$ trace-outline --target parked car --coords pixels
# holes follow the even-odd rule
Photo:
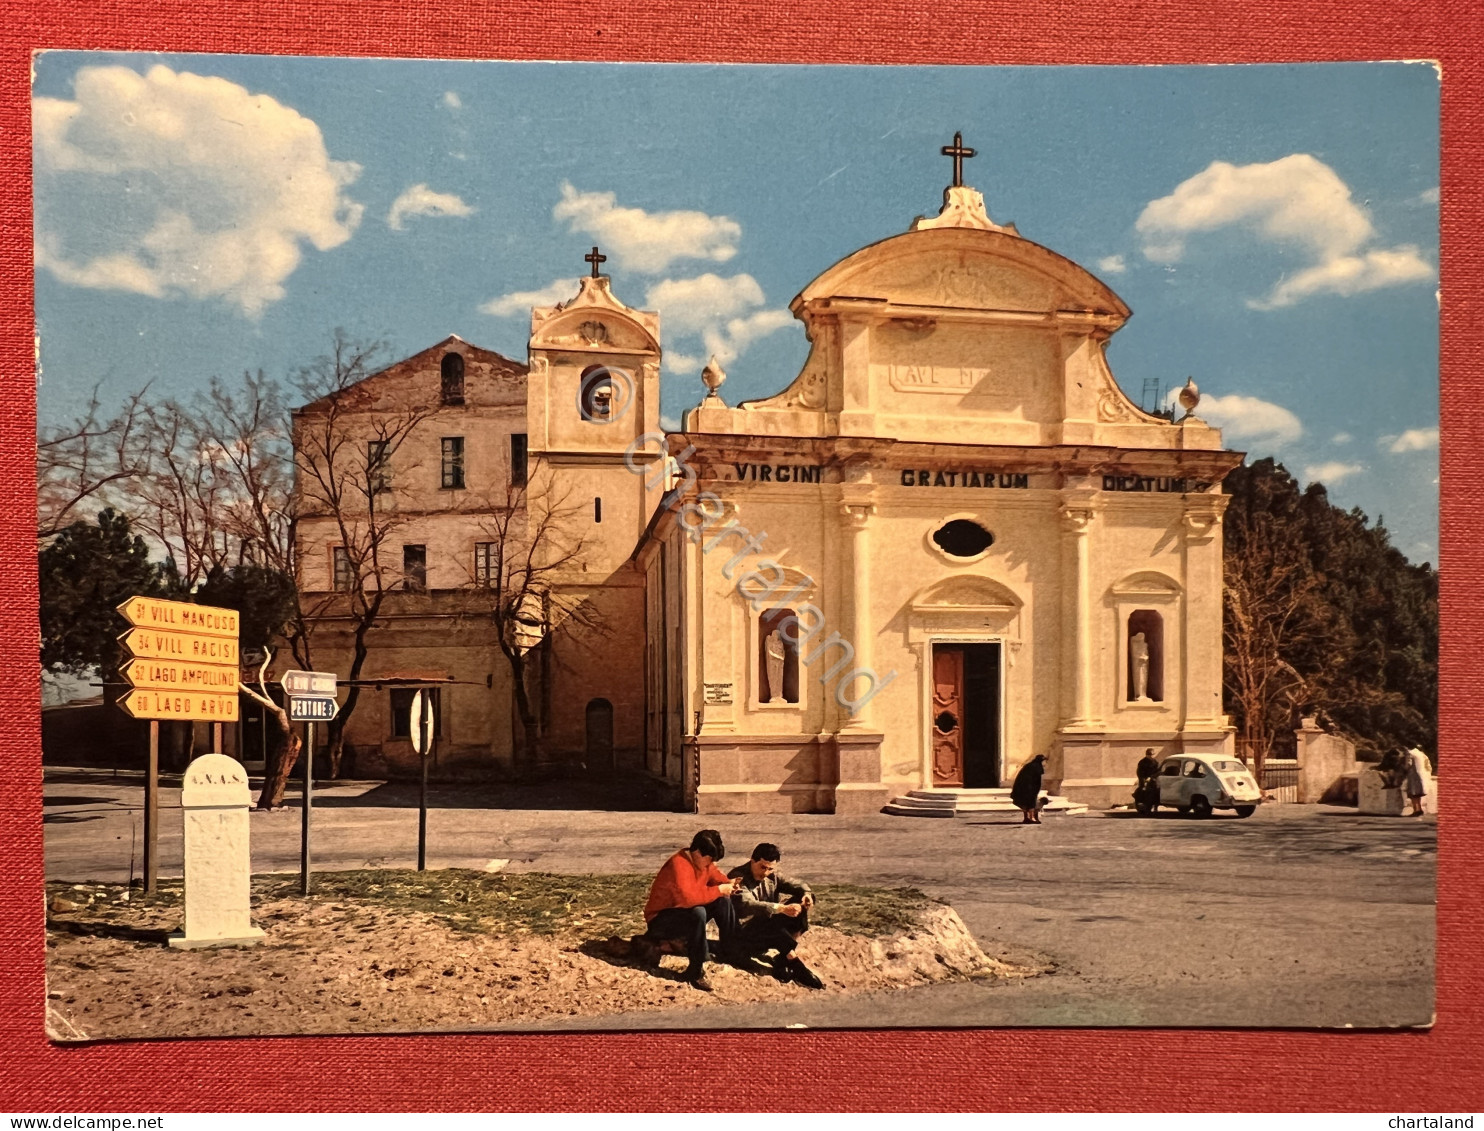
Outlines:
[[[1184,755],[1164,759],[1158,779],[1160,793],[1159,804],[1196,817],[1209,817],[1215,809],[1233,809],[1238,817],[1245,818],[1254,812],[1261,800],[1261,791],[1245,764],[1225,756],[1197,757]]]

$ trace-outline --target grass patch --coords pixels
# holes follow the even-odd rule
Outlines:
[[[466,869],[424,871],[370,869],[315,873],[313,903],[341,903],[434,915],[455,929],[484,934],[599,935],[631,935],[644,930],[642,911],[653,876],[646,874],[603,874],[489,873]],[[930,898],[913,888],[881,889],[852,884],[824,884],[814,887],[817,905],[811,917],[815,924],[874,938],[911,927],[918,912],[934,904]],[[124,885],[51,883],[47,892],[86,905],[89,912],[103,912],[109,917],[135,911],[176,909],[181,903],[181,881],[162,881],[156,894],[146,896],[136,888],[127,903],[116,901]],[[299,898],[299,877],[276,874],[253,877],[253,903]]]

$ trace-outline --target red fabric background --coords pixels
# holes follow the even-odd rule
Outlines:
[[[1471,741],[1483,716],[1477,654],[1484,555],[1470,533],[1481,470],[1481,269],[1481,13],[1477,1],[1315,0],[1300,5],[1274,0],[1101,0],[1097,3],[824,1],[773,10],[729,0],[700,4],[647,0],[601,7],[562,0],[516,5],[450,0],[207,0],[203,2],[0,0],[0,497],[13,501],[0,516],[0,727],[0,1053],[0,1110],[31,1111],[704,1109],[716,1103],[710,1080],[745,1063],[764,1063],[780,1095],[828,1109],[985,1109],[1484,1110],[1484,1018],[1480,970],[1481,795]],[[33,541],[34,411],[28,64],[30,50],[61,47],[175,51],[609,60],[895,63],[1218,62],[1428,58],[1443,62],[1443,572],[1442,793],[1437,1025],[1428,1033],[1025,1030],[507,1036],[203,1040],[53,1048],[43,1034],[42,837]],[[1218,1090],[1177,1071],[1181,1052],[1217,1051],[1228,1069]]]

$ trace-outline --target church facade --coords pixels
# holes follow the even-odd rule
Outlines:
[[[365,382],[394,398],[436,397],[445,356],[464,356],[465,404],[443,404],[418,426],[426,466],[460,426],[461,451],[489,453],[483,478],[526,478],[528,494],[563,500],[547,543],[549,599],[530,638],[545,757],[647,771],[700,812],[871,812],[907,790],[1005,787],[1030,756],[1047,754],[1050,787],[1094,806],[1126,800],[1139,754],[1230,751],[1233,733],[1222,713],[1222,477],[1241,461],[1197,415],[1193,388],[1178,421],[1140,411],[1118,388],[1104,349],[1130,312],[1110,289],[1079,266],[990,219],[980,195],[954,178],[941,212],[828,268],[792,301],[812,347],[801,373],[775,396],[728,406],[719,366],[706,369],[707,396],[669,435],[658,429],[659,316],[624,306],[596,268],[571,302],[534,312],[526,367],[452,339]],[[375,651],[380,670],[436,673],[452,680],[444,727],[451,760],[473,772],[515,765],[524,746],[511,721],[511,680],[474,609],[480,520],[490,496],[432,486],[430,477],[407,504],[408,526],[433,556],[422,589],[393,594]],[[397,765],[396,713],[358,712],[347,735]],[[333,590],[334,531],[322,524],[304,561],[325,561],[321,586]]]

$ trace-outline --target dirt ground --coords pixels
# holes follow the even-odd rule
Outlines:
[[[683,956],[663,956],[657,969],[641,965],[629,952],[627,937],[643,928],[632,901],[646,877],[497,877],[451,869],[436,873],[372,872],[341,874],[307,899],[282,877],[259,877],[254,883],[253,923],[268,932],[263,944],[250,948],[171,950],[164,939],[182,920],[178,883],[148,898],[117,885],[52,885],[48,921],[48,1020],[52,1038],[63,1041],[157,1037],[474,1030],[635,1011],[686,1010],[913,987],[954,980],[1029,977],[1042,971],[987,958],[953,909],[905,889],[820,888],[818,913],[800,953],[827,984],[823,992],[777,982],[761,965],[753,972],[712,964],[712,995],[681,982]]]

